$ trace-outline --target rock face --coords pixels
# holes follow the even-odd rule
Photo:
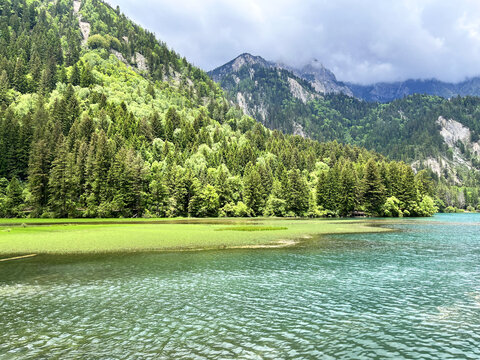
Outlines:
[[[316,91],[321,94],[337,93],[342,93],[352,97],[353,94],[349,87],[343,83],[338,81],[332,72],[321,64],[318,60],[314,59],[312,62],[299,69],[292,68],[287,66],[282,66],[286,69],[291,71],[299,77],[309,82]]]
[[[81,2],[80,0],[74,0],[73,4],[74,8],[74,14],[78,17],[79,25],[83,37],[82,44],[86,45],[87,42],[90,34],[91,28],[91,27],[90,23],[86,22],[83,21],[82,16],[80,12]]]
[[[290,87],[290,89],[292,96],[300,100],[305,104],[309,101],[313,99],[315,97],[312,93],[308,91],[301,85],[300,85],[298,81],[294,79],[289,77],[288,80]]]
[[[130,66],[130,65],[123,55],[123,54],[116,50],[112,49],[109,51],[116,56],[119,60],[128,66]]]
[[[455,120],[445,118],[441,116],[437,119],[437,123],[440,127],[439,132],[448,148],[451,153],[450,157],[446,156],[445,154],[427,158],[421,161],[416,161],[411,165],[415,170],[420,167],[431,169],[436,175],[440,177],[447,172],[454,183],[458,185],[463,184],[457,176],[457,171],[459,167],[470,169],[474,168],[470,157],[466,156],[466,150],[480,156],[480,142],[471,142],[471,130],[467,127]]]
[[[293,135],[298,135],[304,138],[308,138],[307,134],[306,134],[302,125],[297,123],[298,122],[293,122]]]
[[[452,149],[454,158],[460,164],[470,165],[468,160],[463,155],[464,151],[460,148],[466,149],[475,154],[480,156],[480,142],[471,142],[472,134],[470,129],[462,124],[452,119],[446,119],[440,115],[437,122],[441,127],[440,133],[448,147]]]
[[[437,123],[442,127],[440,133],[444,139],[445,143],[450,147],[456,146],[459,140],[465,144],[470,143],[471,134],[470,129],[464,126],[460,123],[452,119],[447,120],[441,116],[437,119]]]
[[[136,51],[135,56],[132,60],[132,61],[136,61],[136,63],[138,70],[148,72],[149,70],[146,59],[141,53],[137,52]]]

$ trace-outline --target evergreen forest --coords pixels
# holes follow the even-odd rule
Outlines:
[[[322,142],[269,129],[244,113],[229,101],[220,87],[203,71],[192,65],[149,32],[136,25],[123,14],[100,0],[58,1],[4,0],[0,8],[0,217],[186,217],[307,216],[311,217],[364,215],[377,216],[429,216],[446,206],[447,193],[442,194],[438,179],[426,170],[414,172],[410,165],[357,145],[345,144],[344,135],[325,136]],[[341,108],[354,121],[369,105],[339,97],[330,100],[333,109]],[[374,149],[380,151],[382,138]]]

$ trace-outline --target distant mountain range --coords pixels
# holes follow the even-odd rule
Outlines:
[[[453,83],[443,82],[435,79],[421,80],[410,79],[402,82],[382,82],[369,85],[362,85],[351,83],[345,83],[337,80],[335,74],[324,66],[316,59],[301,68],[297,68],[282,64],[268,61],[259,56],[254,56],[248,53],[244,53],[228,63],[213,70],[209,74],[216,82],[220,82],[225,75],[236,72],[245,64],[251,65],[260,65],[264,67],[288,70],[296,76],[304,80],[309,82],[316,92],[321,94],[340,93],[370,102],[378,102],[385,103],[414,94],[422,94],[438,96],[449,98],[457,96],[480,96],[480,77],[474,77],[458,83]]]
[[[423,94],[439,96],[446,98],[458,96],[480,96],[480,77],[475,77],[459,83],[449,83],[440,81],[435,79],[425,80],[407,80],[402,82],[382,83],[378,83],[371,85],[366,85],[346,84],[355,97],[368,101],[385,103],[413,94]]]

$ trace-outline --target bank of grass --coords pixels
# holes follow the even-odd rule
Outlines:
[[[0,220],[0,255],[45,254],[102,253],[112,252],[185,250],[269,247],[292,245],[297,240],[320,234],[358,233],[388,231],[387,229],[372,226],[369,220],[305,220],[283,219],[262,219],[240,220],[236,219],[168,220],[151,219],[143,221],[125,220],[61,220],[56,219],[26,220]]]

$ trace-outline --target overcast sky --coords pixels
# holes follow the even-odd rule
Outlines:
[[[291,65],[302,65],[315,57],[335,73],[340,80],[362,83],[401,80],[409,78],[436,78],[446,81],[459,81],[471,76],[480,75],[480,0],[231,0],[108,0],[110,4],[119,6],[128,17],[155,33],[157,37],[190,61],[205,70],[210,70],[227,62],[245,51],[273,61],[281,61]]]

